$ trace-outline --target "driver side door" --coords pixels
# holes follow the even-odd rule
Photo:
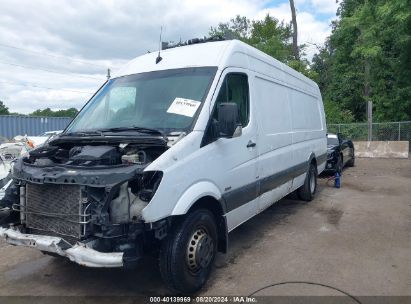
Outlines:
[[[258,209],[258,187],[257,164],[258,153],[257,140],[257,123],[254,115],[255,111],[253,103],[251,98],[249,81],[251,79],[245,70],[228,68],[224,71],[220,79],[220,83],[215,92],[216,97],[211,115],[211,119],[218,120],[217,113],[217,108],[220,103],[233,102],[237,104],[240,111],[240,115],[242,128],[242,135],[232,138],[220,138],[209,143],[206,143],[205,149],[209,150],[209,157],[215,168],[213,179],[219,187],[226,205],[226,214],[228,230],[230,231],[242,223],[256,214]]]

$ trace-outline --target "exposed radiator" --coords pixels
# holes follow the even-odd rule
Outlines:
[[[41,232],[41,234],[57,235],[63,237],[68,237],[71,239],[79,239],[84,235],[85,227],[88,217],[85,213],[87,203],[83,201],[80,186],[75,185],[31,184],[26,184],[26,201],[24,209],[25,217],[26,227]]]

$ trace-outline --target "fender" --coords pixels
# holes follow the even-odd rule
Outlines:
[[[216,185],[209,181],[201,181],[194,184],[189,187],[183,194],[179,199],[176,205],[173,210],[171,215],[182,215],[186,214],[193,204],[203,197],[210,196],[221,202],[221,193]],[[224,205],[222,209],[225,210],[225,206]]]

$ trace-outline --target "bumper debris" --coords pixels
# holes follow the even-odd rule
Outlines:
[[[39,250],[57,254],[61,256],[69,258],[72,261],[78,264],[89,267],[103,267],[108,268],[123,267],[123,252],[109,252],[111,253],[100,252],[86,246],[85,244],[79,243],[73,246],[62,239],[58,237],[28,234],[24,234],[17,230],[10,228],[0,228],[0,237],[5,239],[8,244],[19,246],[24,246],[38,249]]]

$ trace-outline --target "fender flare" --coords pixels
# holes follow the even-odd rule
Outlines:
[[[216,185],[209,181],[200,181],[190,186],[182,195],[177,202],[177,203],[172,211],[171,215],[182,215],[186,214],[193,205],[195,203],[202,198],[208,196],[212,197],[221,203],[222,196],[220,191]],[[221,205],[222,209],[225,210],[225,206]]]

